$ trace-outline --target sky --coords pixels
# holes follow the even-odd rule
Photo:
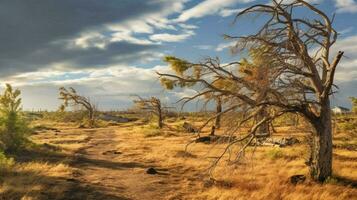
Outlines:
[[[223,34],[242,35],[254,32],[260,23],[258,18],[243,18],[234,24],[235,13],[255,3],[265,3],[269,1],[254,0],[89,0],[0,0],[0,71],[1,91],[4,87],[5,83],[9,83],[22,91],[23,106],[24,110],[56,110],[60,104],[58,97],[58,88],[62,86],[75,88],[79,93],[91,98],[101,110],[123,110],[132,106],[133,95],[139,95],[143,97],[156,96],[169,105],[174,105],[178,99],[196,93],[191,89],[165,91],[160,85],[155,71],[165,72],[169,71],[167,64],[162,61],[163,56],[172,55],[196,62],[208,56],[219,56],[222,62],[226,62],[239,59],[238,55],[229,52],[235,42],[224,39]],[[331,17],[335,12],[334,28],[340,33],[337,43],[333,47],[333,52],[346,51],[336,73],[336,83],[339,87],[338,93],[332,97],[333,104],[350,108],[349,96],[357,96],[357,0],[309,0]]]

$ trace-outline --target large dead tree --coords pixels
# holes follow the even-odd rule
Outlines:
[[[237,14],[237,21],[240,17],[254,15],[263,16],[266,21],[255,34],[241,36],[227,36],[228,39],[237,40],[235,48],[237,53],[248,50],[259,51],[258,56],[265,58],[269,67],[266,90],[263,96],[254,87],[254,82],[246,79],[236,72],[241,66],[242,62],[237,62],[221,65],[218,59],[207,59],[199,63],[193,63],[173,57],[165,57],[167,61],[176,74],[165,74],[159,73],[162,83],[168,88],[177,86],[197,84],[202,88],[199,93],[187,99],[187,101],[198,98],[207,93],[215,93],[215,96],[221,96],[225,101],[227,105],[220,115],[228,113],[244,104],[244,117],[237,122],[237,127],[253,118],[258,119],[245,136],[238,137],[230,143],[217,162],[219,161],[232,145],[242,141],[247,141],[235,158],[239,158],[246,147],[257,137],[256,133],[259,127],[286,113],[295,113],[300,115],[308,121],[312,128],[312,138],[311,153],[309,163],[312,178],[318,181],[323,181],[332,174],[332,140],[330,96],[333,92],[334,75],[338,64],[343,55],[342,50],[331,56],[331,48],[337,39],[337,33],[332,25],[333,20],[315,6],[303,0],[285,1],[279,1],[273,0],[271,4],[257,4],[247,8]],[[303,17],[295,14],[296,10],[310,12]],[[261,115],[264,111],[263,117],[256,117]]]
[[[143,98],[139,96],[137,100],[134,100],[135,106],[136,108],[144,111],[154,115],[158,118],[157,124],[160,129],[162,128],[164,124],[163,122],[164,118],[163,113],[163,108],[160,99],[159,99],[155,97],[147,98]]]
[[[76,90],[70,86],[68,90],[64,87],[60,87],[62,88],[59,88],[59,99],[63,100],[63,102],[60,107],[60,110],[64,111],[66,107],[72,106],[70,107],[80,106],[85,109],[88,113],[88,120],[89,124],[88,124],[91,128],[95,125],[96,115],[96,108],[95,104],[92,103],[89,97],[86,97],[78,94]]]

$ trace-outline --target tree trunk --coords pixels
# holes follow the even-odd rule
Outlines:
[[[256,132],[256,136],[259,137],[259,136],[262,137],[266,137],[270,135],[269,128],[269,122],[265,122],[261,124],[258,128]],[[257,115],[255,121],[256,119],[256,123],[260,123],[258,122],[262,120],[267,116],[267,114],[265,109],[261,109],[263,110]]]
[[[321,105],[321,114],[319,118],[313,123],[314,129],[315,127],[315,132],[312,137],[311,152],[310,163],[310,170],[311,176],[314,180],[322,182],[332,175],[332,137],[331,114],[330,103],[328,99],[327,102]]]
[[[216,130],[215,126],[213,126],[211,127],[211,131],[210,135],[213,136],[215,135],[215,128]]]
[[[92,128],[94,127],[95,120],[94,111],[93,109],[90,109],[88,110],[89,114],[89,127]]]
[[[222,112],[222,104],[221,99],[219,96],[216,101],[216,114],[218,114]],[[215,128],[219,129],[220,127],[221,117],[220,115],[216,117],[215,122]]]
[[[158,127],[161,129],[163,126],[163,118],[162,113],[161,106],[160,103],[157,107],[158,115]]]

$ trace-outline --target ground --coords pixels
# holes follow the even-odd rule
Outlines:
[[[357,177],[357,160],[356,149],[347,148],[346,143],[349,134],[335,136],[336,147],[334,151],[334,177],[323,184],[319,184],[308,179],[303,183],[294,185],[289,182],[289,177],[298,174],[308,175],[308,167],[304,164],[307,153],[305,144],[299,144],[289,147],[282,148],[276,147],[260,147],[249,150],[241,163],[228,165],[224,162],[216,167],[210,177],[208,170],[209,166],[227,144],[191,144],[188,148],[188,152],[184,151],[187,143],[195,137],[191,134],[178,131],[172,126],[161,131],[139,122],[132,122],[115,126],[92,129],[81,129],[61,124],[51,125],[56,129],[39,131],[30,138],[36,144],[20,153],[14,155],[16,163],[5,169],[1,173],[0,199],[126,199],[275,199],[343,199],[350,200],[357,197],[356,181]],[[288,127],[279,128],[278,136],[287,135],[302,138],[299,132]],[[147,174],[146,170],[151,167],[157,170],[158,174]]]

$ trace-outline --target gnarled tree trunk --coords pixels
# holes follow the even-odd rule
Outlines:
[[[310,170],[311,176],[314,180],[322,182],[332,175],[332,137],[331,114],[330,103],[328,99],[321,107],[321,113],[319,118],[313,122],[313,124],[315,131],[312,137],[311,151],[310,166]]]

